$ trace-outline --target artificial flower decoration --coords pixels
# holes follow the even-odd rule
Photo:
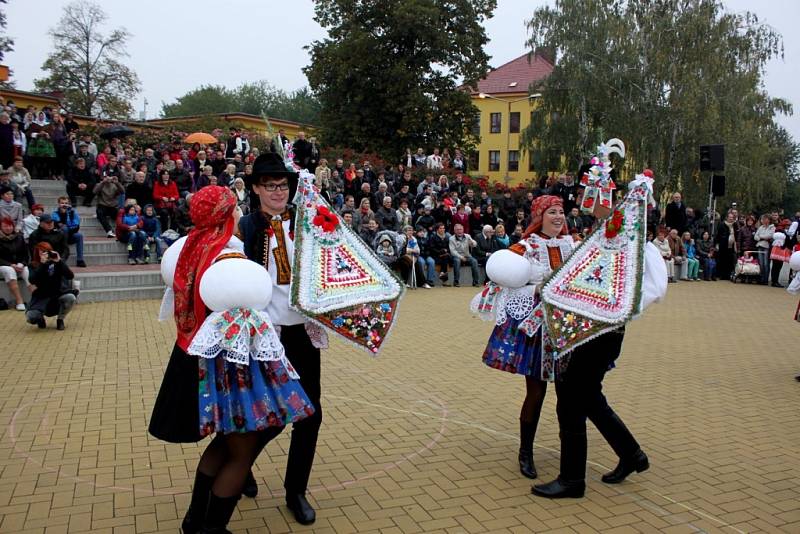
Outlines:
[[[617,208],[613,213],[611,218],[607,221],[605,231],[605,237],[610,239],[616,237],[619,233],[622,228],[624,221],[624,211]]]
[[[319,206],[317,209],[317,214],[312,221],[314,225],[322,228],[323,232],[333,232],[339,224],[338,218],[336,214],[331,212],[326,206]]]

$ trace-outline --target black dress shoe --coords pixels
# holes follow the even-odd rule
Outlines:
[[[604,483],[611,484],[616,484],[622,482],[627,476],[633,472],[643,472],[649,468],[649,461],[645,453],[640,448],[631,458],[623,460],[621,459],[616,468],[612,471],[603,475],[601,479]]]
[[[254,477],[251,470],[248,475],[242,490],[243,495],[249,498],[255,498],[258,494],[258,486],[257,482]]]
[[[780,288],[784,288],[785,287],[781,284],[776,282],[771,283],[772,287]]]
[[[800,375],[798,375],[794,378],[799,382],[800,382]]]
[[[64,320],[62,319],[57,319],[57,330],[63,331],[65,328]]]
[[[286,503],[288,508],[293,514],[297,522],[303,525],[309,525],[315,523],[316,515],[314,510],[303,494],[292,494],[286,496]]]
[[[45,317],[42,317],[36,321],[36,324],[39,329],[46,329],[47,327],[46,320],[43,318]]]
[[[533,479],[537,478],[537,472],[534,464],[532,451],[525,451],[520,448],[518,459],[519,461],[520,473],[524,476],[528,478]]]
[[[565,498],[583,498],[585,491],[585,483],[583,480],[569,481],[558,478],[549,483],[533,486],[531,492],[535,495],[552,499]]]

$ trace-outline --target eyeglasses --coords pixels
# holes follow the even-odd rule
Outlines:
[[[284,191],[288,191],[290,188],[288,183],[278,184],[271,183],[269,184],[265,184],[261,186],[268,192]]]

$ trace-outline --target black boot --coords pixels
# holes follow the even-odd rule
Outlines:
[[[214,477],[209,476],[197,471],[192,491],[192,495],[190,505],[183,520],[181,527],[183,534],[195,534],[199,532],[207,510],[209,497],[214,480]]]
[[[314,509],[307,500],[304,494],[300,493],[286,494],[286,503],[288,508],[293,514],[298,523],[305,525],[309,525],[315,523],[316,515]]]
[[[522,475],[533,480],[537,477],[537,472],[533,460],[533,445],[538,421],[532,422],[520,421],[520,446],[518,458],[520,471]]]
[[[627,476],[633,472],[643,472],[649,468],[649,460],[645,453],[640,449],[631,457],[620,460],[616,468],[612,471],[603,475],[601,478],[604,483],[611,484],[616,484],[622,482]]]
[[[217,497],[212,491],[209,495],[208,505],[206,515],[199,534],[230,534],[226,527],[236,507],[238,501],[240,497],[238,495],[229,497]]]
[[[242,492],[246,497],[251,498],[255,498],[258,494],[258,486],[257,482],[254,477],[251,469],[248,473],[248,475],[242,490]]]
[[[565,480],[559,477],[549,483],[533,486],[531,492],[535,495],[552,499],[563,498],[580,498],[584,496],[585,490],[585,484],[584,480],[577,480],[573,481]]]

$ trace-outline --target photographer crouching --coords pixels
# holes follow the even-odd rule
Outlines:
[[[50,244],[46,242],[39,242],[33,249],[29,281],[31,285],[35,286],[26,315],[28,323],[37,325],[41,329],[47,328],[45,317],[57,316],[57,330],[65,330],[64,319],[77,302],[77,291],[72,289],[71,281],[74,277],[73,273],[62,259],[59,253],[53,250]]]

